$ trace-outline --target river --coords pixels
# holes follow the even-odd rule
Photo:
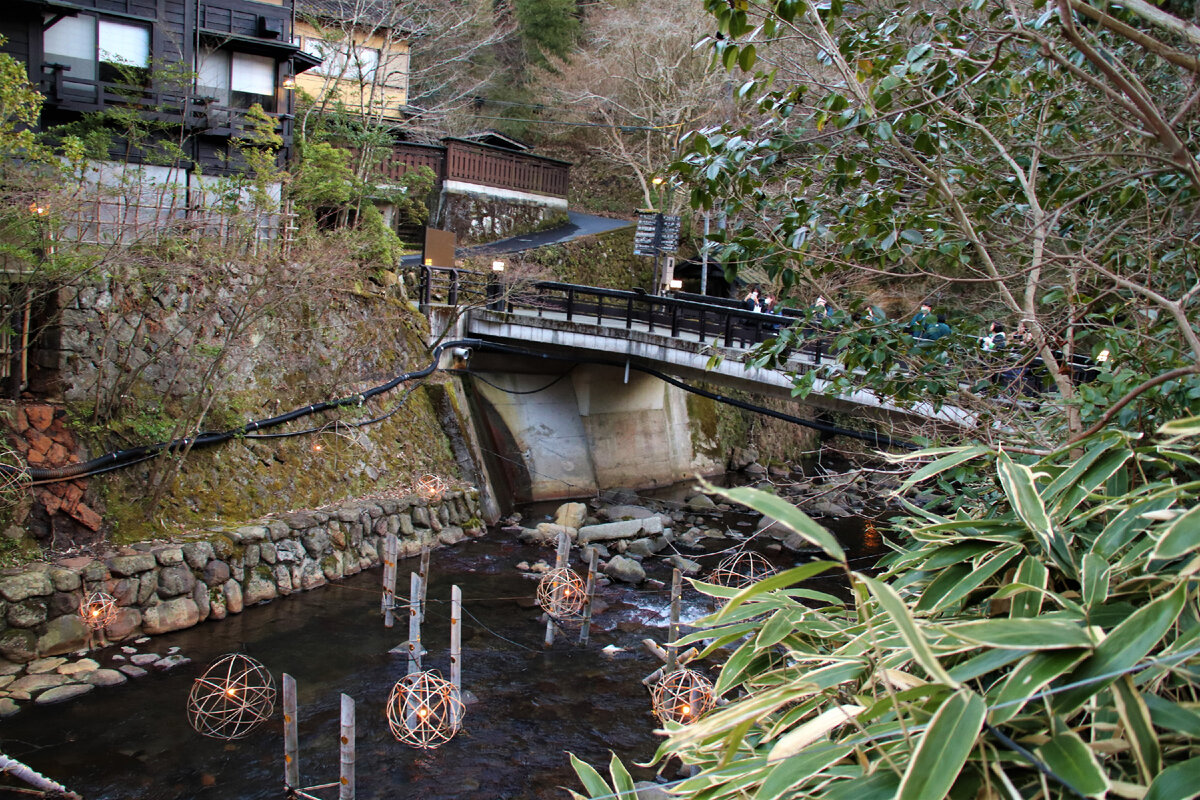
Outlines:
[[[193,679],[222,654],[238,651],[259,659],[275,675],[291,673],[298,685],[301,784],[308,787],[337,781],[340,693],[351,695],[357,703],[357,797],[361,800],[388,798],[564,798],[566,786],[581,790],[567,759],[569,751],[602,769],[613,750],[629,765],[651,758],[659,740],[643,678],[659,665],[639,644],[644,637],[665,640],[669,595],[664,589],[613,584],[597,592],[606,607],[597,617],[589,645],[581,646],[559,634],[553,648],[543,649],[539,609],[530,606],[537,582],[515,568],[519,562],[554,557],[551,551],[515,543],[510,536],[492,530],[486,537],[433,552],[424,642],[429,651],[425,665],[448,673],[450,586],[458,584],[464,596],[463,687],[476,699],[467,708],[464,731],[439,749],[419,752],[395,741],[387,727],[383,709],[392,684],[406,672],[406,657],[388,652],[407,638],[405,618],[386,630],[379,612],[381,573],[378,568],[334,584],[251,608],[222,622],[210,622],[138,645],[140,650],[164,654],[173,647],[193,661],[165,673],[157,673],[56,706],[29,708],[0,724],[0,749],[92,800],[184,800],[190,798],[284,798],[281,712],[241,741],[227,742],[202,737],[189,727],[185,710]],[[685,593],[684,620],[695,619],[708,611],[708,601],[690,589]],[[119,666],[120,646],[92,654],[104,667]],[[864,553],[855,523],[840,526],[842,539]],[[400,562],[402,594],[416,559]],[[669,568],[660,564],[649,576],[669,582]],[[653,779],[653,769],[634,769],[636,779]],[[337,798],[336,787],[315,792],[320,798]],[[775,556],[778,567],[795,563],[788,555]],[[605,654],[609,644],[622,650]]]

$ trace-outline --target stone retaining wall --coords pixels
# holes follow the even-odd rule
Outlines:
[[[9,570],[0,575],[0,675],[12,674],[19,664],[88,647],[89,632],[78,614],[83,593],[103,590],[117,599],[119,614],[104,632],[108,642],[169,632],[241,612],[245,607],[353,575],[380,562],[382,538],[391,533],[400,537],[402,558],[419,553],[423,546],[453,545],[482,530],[476,490],[447,492],[441,500],[431,503],[411,498],[358,500],[319,510],[286,513],[249,525],[214,528],[168,543],[139,543],[102,558],[76,557]]]

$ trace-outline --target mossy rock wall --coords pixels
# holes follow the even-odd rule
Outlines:
[[[0,675],[14,675],[35,659],[70,653],[87,647],[96,634],[90,634],[79,613],[84,600],[102,591],[116,602],[112,613],[104,612],[103,639],[113,642],[174,631],[241,613],[244,608],[296,592],[313,589],[381,564],[388,536],[396,536],[399,558],[418,556],[423,549],[454,545],[482,532],[477,492],[454,490],[432,500],[411,496],[350,501],[312,511],[284,513],[240,525],[218,525],[201,532],[187,532],[171,542],[140,543],[93,556],[77,556],[0,572],[0,671]],[[0,683],[0,701],[30,701],[29,691],[13,692]]]
[[[82,445],[72,460],[87,460],[107,452],[193,435],[198,431],[225,431],[322,402],[349,399],[336,410],[307,416],[205,449],[163,456],[89,480],[88,499],[104,518],[104,531],[116,541],[133,541],[211,522],[240,522],[281,510],[317,507],[346,498],[405,491],[425,472],[457,479],[455,460],[426,389],[408,382],[367,402],[356,401],[357,394],[428,364],[425,320],[395,286],[384,289],[327,254],[304,253],[300,261],[273,264],[195,259],[177,262],[156,261],[63,291],[61,379],[67,420]],[[70,547],[72,541],[53,541],[54,548]]]

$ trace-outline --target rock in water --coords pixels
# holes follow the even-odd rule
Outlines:
[[[610,559],[604,569],[605,574],[617,580],[628,583],[640,583],[645,580],[646,575],[642,565],[633,559],[618,555]]]

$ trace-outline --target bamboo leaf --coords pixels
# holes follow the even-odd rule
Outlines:
[[[1152,693],[1143,694],[1143,700],[1147,705],[1155,725],[1165,729],[1179,732],[1194,738],[1200,738],[1200,714],[1171,701]]]
[[[1055,534],[1041,497],[1037,490],[1033,472],[1026,466],[1014,462],[1003,452],[999,455],[997,467],[1000,482],[1013,509],[1037,539],[1048,556],[1054,551]]]
[[[568,753],[572,767],[583,784],[590,797],[596,797],[607,796],[611,794],[611,790],[609,786],[595,769],[572,754]]]
[[[1185,800],[1200,796],[1200,757],[1195,757],[1166,768],[1152,781],[1144,800]]]
[[[942,610],[948,608],[964,598],[1006,566],[1022,548],[1014,545],[998,552],[978,566],[973,568],[954,585],[946,591],[940,592],[940,596],[930,608],[934,610]],[[917,605],[917,610],[922,610],[923,597]]]
[[[898,800],[927,800],[946,796],[976,743],[985,718],[986,706],[982,698],[967,689],[961,689],[948,697],[933,716],[908,765],[896,796]]]
[[[1184,513],[1176,518],[1168,525],[1154,550],[1150,555],[1150,559],[1171,559],[1178,558],[1200,547],[1200,504],[1193,506]]]
[[[637,800],[637,791],[632,778],[629,772],[613,752],[610,759],[609,770],[613,780],[613,786],[617,793],[618,800]]]
[[[1049,619],[987,619],[945,626],[945,630],[954,636],[973,643],[1001,648],[1036,650],[1047,650],[1094,647],[1094,643],[1085,630],[1079,624]]]
[[[1087,655],[1085,650],[1071,651],[1050,651],[1038,653],[1026,659],[1011,672],[992,702],[990,720],[995,726],[1010,720],[1018,714],[1030,697],[1079,663]]]
[[[982,446],[973,446],[959,449],[922,451],[907,456],[912,459],[933,453],[949,452],[949,454],[930,463],[920,468],[904,481],[900,488],[896,490],[896,494],[902,494],[920,482],[954,468],[966,462],[993,453],[989,448]]]
[[[1162,769],[1161,750],[1153,726],[1149,709],[1134,685],[1130,676],[1126,675],[1114,684],[1114,698],[1116,707],[1133,749],[1143,781],[1149,784]]]
[[[1036,752],[1054,774],[1067,783],[1077,792],[1087,797],[1102,797],[1108,788],[1108,780],[1090,748],[1077,734],[1069,731],[1055,736]]]
[[[1057,694],[1050,701],[1056,713],[1066,714],[1073,711],[1115,680],[1115,673],[1131,668],[1149,653],[1176,621],[1183,608],[1187,593],[1187,583],[1180,583],[1169,593],[1135,611],[1109,633],[1096,649],[1069,677],[1072,682],[1085,684]]]
[[[768,761],[773,762],[791,758],[831,731],[855,718],[865,710],[863,706],[851,704],[835,705],[789,732],[779,739],[768,754]]]
[[[746,602],[772,590],[788,587],[840,565],[827,561],[816,561],[807,563],[759,581],[743,589],[733,596],[720,611],[708,618],[713,623],[719,623],[732,615],[733,611]]]
[[[832,533],[806,515],[803,511],[780,497],[753,488],[717,489],[705,485],[705,488],[736,503],[749,507],[773,519],[786,528],[796,533],[815,546],[821,548],[830,558],[843,563],[846,558],[844,551]]]
[[[1085,607],[1093,608],[1102,604],[1107,600],[1109,587],[1110,569],[1108,562],[1100,556],[1090,552],[1084,555],[1082,562],[1083,586],[1083,599]]]
[[[1183,418],[1171,421],[1161,426],[1157,432],[1163,435],[1174,437],[1193,437],[1200,436],[1200,415],[1187,418]]]
[[[864,582],[896,625],[905,641],[913,652],[913,657],[934,680],[953,687],[958,686],[937,660],[928,641],[918,627],[904,602],[893,588],[881,582],[856,573],[856,577]]]
[[[775,800],[785,795],[792,796],[795,787],[803,781],[824,770],[842,759],[852,751],[852,746],[827,744],[804,753],[800,753],[787,758],[772,768],[771,773],[754,796],[756,800]],[[769,756],[768,763],[772,760]]]
[[[1040,560],[1031,555],[1024,559],[1018,568],[1015,581],[1045,590],[1047,584],[1048,570]],[[1027,591],[1013,597],[1009,616],[1013,619],[1035,617],[1040,613],[1044,595],[1039,591]]]
[[[894,800],[899,786],[899,778],[893,770],[883,769],[862,778],[838,781],[834,783],[822,793],[822,800]]]

